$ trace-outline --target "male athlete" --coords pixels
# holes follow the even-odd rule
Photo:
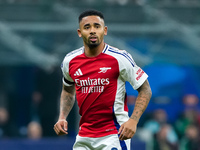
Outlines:
[[[94,10],[88,10],[79,15],[79,23],[78,36],[82,38],[84,46],[67,54],[61,66],[63,74],[63,87],[60,100],[60,112],[58,121],[54,126],[55,132],[59,135],[69,134],[67,133],[68,123],[66,119],[74,104],[75,98],[75,93],[79,108],[79,113],[81,116],[79,132],[72,150],[130,150],[130,140],[135,134],[138,122],[141,116],[145,110],[148,104],[152,94],[147,78],[147,74],[139,67],[136,64],[130,55],[124,50],[120,50],[104,43],[104,35],[107,35],[107,28],[104,23],[104,18],[101,12]],[[133,113],[129,119],[125,95],[125,82],[129,81],[133,88],[138,91],[138,95]]]

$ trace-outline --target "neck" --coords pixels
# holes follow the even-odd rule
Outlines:
[[[100,42],[102,43],[96,47],[91,48],[89,47],[85,44],[84,43],[85,50],[86,51],[84,51],[86,56],[89,57],[93,57],[97,56],[103,51],[105,44],[104,42]]]

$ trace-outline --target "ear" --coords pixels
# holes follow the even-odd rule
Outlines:
[[[81,30],[79,29],[77,29],[78,36],[81,37],[82,37],[81,32]]]
[[[106,25],[104,28],[104,35],[108,35],[107,34],[108,27]]]

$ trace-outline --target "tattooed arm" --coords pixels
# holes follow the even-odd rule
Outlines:
[[[67,129],[68,131],[68,121],[67,123],[66,119],[70,112],[74,104],[75,100],[75,88],[74,84],[73,86],[67,86],[63,85],[63,88],[61,93],[60,104],[60,111],[59,118],[57,122],[54,126],[54,131],[55,131],[57,135],[61,135],[68,134]]]
[[[123,124],[121,126],[119,130],[120,137],[119,138],[120,140],[124,140],[129,139],[133,137],[136,131],[138,122],[141,116],[145,110],[150,100],[152,94],[150,86],[148,80],[146,80],[143,84],[138,90],[138,97],[137,97],[135,105],[134,110],[129,120]]]
[[[145,110],[150,100],[152,94],[150,86],[148,80],[146,80],[142,86],[138,89],[138,97],[137,97],[134,110],[130,118],[138,122],[141,116]]]

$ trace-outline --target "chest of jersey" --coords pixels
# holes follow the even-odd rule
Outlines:
[[[117,85],[117,80],[119,76],[119,68],[118,61],[113,57],[109,55],[103,53],[95,57],[91,58],[87,58],[84,54],[76,57],[72,60],[71,61],[69,65],[69,74],[75,83],[76,87],[76,96],[77,100],[80,110],[80,114],[83,114],[84,111],[88,109],[92,109],[97,107],[102,109],[105,108],[109,108],[113,105],[114,99],[116,93]]]
[[[104,86],[109,86],[113,81],[117,80],[117,79],[119,75],[119,66],[117,60],[113,57],[102,53],[99,56],[91,58],[86,57],[83,55],[78,56],[71,61],[69,65],[69,73],[75,83],[77,88],[81,87],[85,87]]]

